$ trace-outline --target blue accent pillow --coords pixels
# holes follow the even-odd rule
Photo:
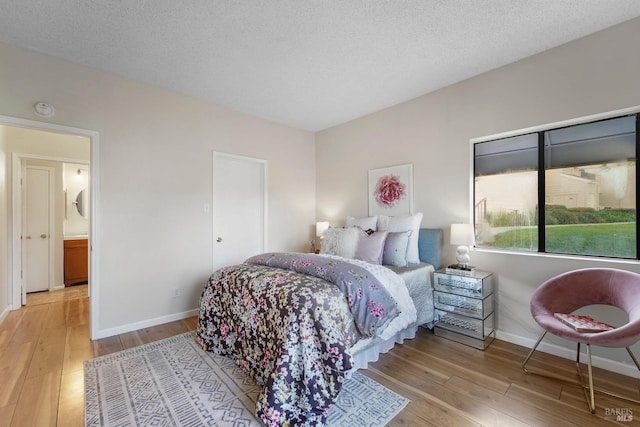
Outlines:
[[[383,251],[382,265],[389,265],[399,267],[404,267],[408,265],[406,257],[407,257],[407,252],[411,231],[405,231],[401,232],[389,232],[386,239]]]

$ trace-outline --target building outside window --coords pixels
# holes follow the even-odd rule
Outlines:
[[[474,144],[474,220],[476,228],[476,246],[506,250],[637,259],[637,198],[636,154],[638,142],[636,114],[482,142]]]

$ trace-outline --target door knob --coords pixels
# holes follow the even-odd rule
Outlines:
[[[31,237],[32,236],[28,235],[27,234],[26,239],[31,239]]]
[[[223,239],[220,237],[219,236],[216,240],[217,243],[222,242]]]
[[[48,237],[47,234],[42,234],[39,236],[43,239],[46,239]]]

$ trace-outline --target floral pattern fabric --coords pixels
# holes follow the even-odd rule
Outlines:
[[[399,313],[397,303],[376,276],[370,271],[361,266],[337,259],[305,254],[287,253],[269,253],[249,258],[246,263],[266,265],[294,271],[326,280],[338,286],[347,299],[350,310],[353,316],[360,334],[366,337],[371,337],[388,325]]]
[[[378,330],[399,314],[397,305],[372,274],[346,262],[315,255],[266,254],[250,259],[246,263],[221,269],[211,276],[202,293],[196,339],[203,349],[233,357],[238,365],[263,388],[256,404],[256,415],[268,426],[304,425],[309,426],[324,425],[328,409],[335,401],[341,389],[346,374],[354,366],[348,349],[360,339]],[[372,318],[355,321],[354,318],[363,316]],[[253,263],[269,263],[273,266]],[[274,266],[285,266],[294,270]]]

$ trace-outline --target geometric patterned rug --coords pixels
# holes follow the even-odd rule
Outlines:
[[[85,394],[85,426],[223,426],[243,427],[264,425],[254,416],[255,404],[259,391],[258,386],[229,358],[202,350],[195,342],[193,331],[105,356],[84,362]],[[384,426],[407,405],[408,400],[356,371],[345,383],[336,403],[329,411],[327,426]]]

